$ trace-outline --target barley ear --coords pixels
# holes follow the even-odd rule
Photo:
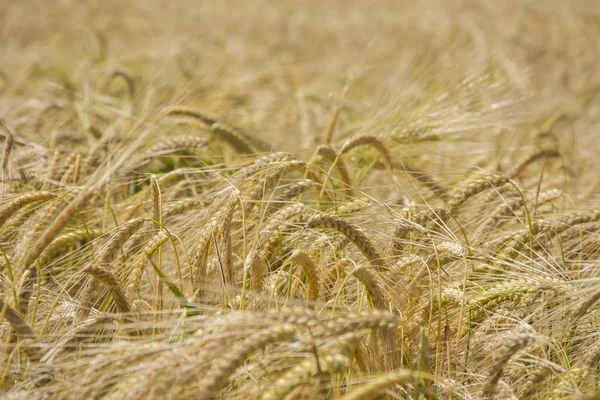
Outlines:
[[[1,299],[0,300],[0,321],[6,319],[9,323],[15,332],[20,336],[24,338],[31,338],[34,336],[32,330],[16,311]]]
[[[292,340],[294,336],[295,330],[294,326],[290,324],[280,324],[268,329],[257,332],[232,348],[229,352],[216,359],[207,372],[200,383],[200,387],[197,393],[198,397],[202,398],[210,396],[218,396],[221,390],[226,384],[228,379],[252,354],[270,344]]]
[[[515,332],[508,337],[501,348],[495,354],[493,362],[486,382],[483,389],[483,393],[487,397],[493,396],[496,392],[499,381],[506,365],[515,354],[520,350],[532,344],[535,340],[535,335],[530,332]]]

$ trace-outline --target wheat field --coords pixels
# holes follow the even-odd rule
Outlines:
[[[0,399],[596,399],[600,394],[600,169],[600,4],[596,1],[358,0],[308,1],[72,1],[0,1]]]

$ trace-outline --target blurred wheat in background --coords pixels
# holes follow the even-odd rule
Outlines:
[[[592,399],[600,394],[600,167],[600,4],[596,1],[459,0],[389,1],[89,1],[2,1],[0,5],[0,397],[10,399]]]

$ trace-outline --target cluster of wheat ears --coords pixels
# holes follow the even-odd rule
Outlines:
[[[600,127],[599,18],[592,1],[574,5],[512,1],[502,4],[453,1],[402,7],[397,2],[302,4],[260,2],[169,6],[159,1],[125,4],[79,6],[59,1],[36,16],[33,1],[6,7],[0,51],[0,396],[4,398],[116,399],[209,398],[305,399],[333,398],[498,399],[596,398],[600,376],[600,213],[599,168],[593,158]],[[49,31],[59,36],[42,43]]]

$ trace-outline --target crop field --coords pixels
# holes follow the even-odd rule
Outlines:
[[[28,399],[599,399],[600,393],[600,1],[459,0],[205,1],[178,0],[78,1],[0,0],[0,399]]]

